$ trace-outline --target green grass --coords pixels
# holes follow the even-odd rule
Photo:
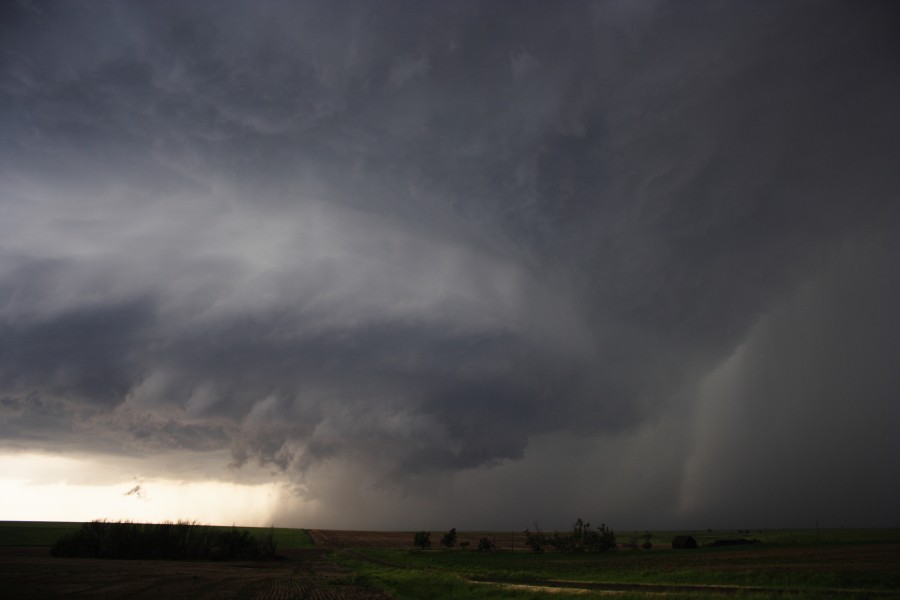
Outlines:
[[[295,549],[310,548],[314,546],[313,542],[306,529],[280,528],[276,527],[272,528],[273,538],[279,550],[288,550]],[[238,531],[246,531],[251,535],[257,537],[262,537],[269,534],[270,528],[266,527],[245,527],[237,526]],[[232,526],[211,526],[217,529],[230,529]]]
[[[829,533],[828,537],[819,532],[820,543],[815,544],[816,532],[794,531],[770,532],[766,542],[747,546],[707,547],[694,550],[621,550],[600,554],[576,554],[516,552],[481,553],[470,550],[391,550],[366,548],[338,555],[338,560],[374,586],[400,598],[501,597],[550,597],[548,592],[525,592],[495,587],[486,591],[470,580],[482,578],[495,582],[540,584],[552,580],[587,582],[598,584],[641,584],[683,586],[738,586],[765,590],[737,592],[757,598],[778,597],[787,589],[803,598],[834,597],[837,589],[842,597],[868,597],[874,594],[900,597],[900,537],[897,530],[844,530]],[[717,592],[687,592],[677,597],[715,597]],[[667,532],[656,548],[666,547],[662,540],[670,541],[677,532]],[[649,597],[646,592],[627,592],[623,597]],[[726,537],[720,532],[713,532],[709,541]]]
[[[37,522],[15,521],[0,521],[0,546],[51,546],[58,539],[64,535],[73,533],[82,527],[82,522]],[[278,550],[287,550],[313,547],[313,543],[306,530],[286,528],[273,528],[272,533]],[[269,533],[269,528],[259,527],[237,527],[241,531],[247,531],[253,536],[262,538]],[[228,530],[231,526],[214,526],[218,530]]]
[[[0,546],[50,546],[63,535],[75,532],[83,525],[79,522],[39,522],[17,521],[0,521]]]
[[[594,598],[608,598],[608,594],[602,592],[562,591],[548,591],[537,589],[518,588],[501,584],[488,584],[471,581],[463,574],[388,567],[375,564],[344,555],[337,558],[340,564],[354,573],[353,584],[386,592],[398,600],[419,600],[426,597],[432,600],[542,600],[550,598],[562,599],[569,598],[589,599]],[[646,597],[639,594],[617,594],[616,598],[627,599]],[[716,596],[704,595],[703,598],[715,598]]]
[[[568,590],[528,586],[526,581],[514,579],[505,583],[501,582],[480,583],[471,580],[471,572],[448,572],[389,567],[375,564],[344,555],[336,558],[342,566],[354,572],[353,584],[386,592],[398,600],[419,600],[424,597],[433,600],[523,600],[545,600],[565,598],[580,599],[609,598],[612,593],[617,600],[645,600],[663,597],[676,597],[682,600],[717,600],[749,598],[760,600],[767,598],[784,598],[781,593],[694,591],[660,593],[655,591]],[[814,591],[800,596],[805,600],[819,597]],[[823,598],[833,598],[833,595],[822,595]],[[853,598],[853,593],[847,596]]]
[[[284,550],[311,548],[314,544],[306,529],[280,528],[276,527],[272,530],[274,540],[278,549]],[[238,528],[248,530],[252,535],[259,536],[265,535],[268,531],[268,528]]]

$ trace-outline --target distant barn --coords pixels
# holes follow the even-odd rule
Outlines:
[[[672,549],[696,549],[698,546],[696,540],[691,536],[676,536],[672,542]]]

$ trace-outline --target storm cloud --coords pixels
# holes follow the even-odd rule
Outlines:
[[[897,524],[898,415],[900,172],[898,12],[889,2],[518,2],[21,2],[4,7],[0,65],[0,439],[6,448],[159,458],[160,471],[175,451],[185,463],[227,450],[233,480],[266,474],[320,508],[310,516],[281,507],[281,522],[315,518],[299,525],[521,527],[536,519],[563,525],[578,515],[629,526],[790,525],[817,517],[835,524]]]

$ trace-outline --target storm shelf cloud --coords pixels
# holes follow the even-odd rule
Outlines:
[[[565,526],[579,516],[625,527],[897,525],[900,455],[900,268],[900,55],[896,36],[900,13],[891,2],[396,2],[19,2],[4,3],[0,31],[0,452],[84,456],[97,466],[133,458],[143,471],[124,478],[122,495],[144,498],[144,480],[275,482],[288,492],[269,512],[283,525],[376,528]]]

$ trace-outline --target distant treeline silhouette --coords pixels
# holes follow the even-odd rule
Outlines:
[[[172,560],[189,559],[227,560],[236,559],[267,560],[276,558],[276,547],[271,530],[262,538],[253,537],[245,530],[222,528],[200,525],[192,521],[167,522],[156,524],[121,521],[112,522],[100,519],[83,524],[81,528],[58,539],[49,552],[56,557],[82,557],[116,559],[168,559]]]
[[[554,532],[552,536],[541,532],[536,522],[534,532],[527,528],[524,532],[526,536],[525,545],[531,548],[536,553],[542,552],[549,546],[560,552],[576,553],[587,552],[605,552],[616,548],[616,534],[603,523],[595,529],[591,529],[591,525],[578,518],[572,527],[570,535],[564,535]]]

